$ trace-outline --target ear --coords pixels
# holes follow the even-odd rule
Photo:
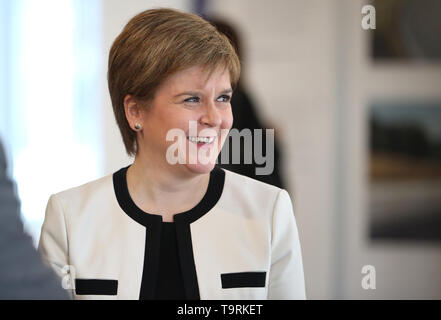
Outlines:
[[[143,119],[141,110],[141,106],[140,106],[138,101],[131,95],[127,94],[124,98],[124,107],[126,118],[132,130],[137,131],[139,131],[135,129],[135,124],[139,124],[143,125]]]

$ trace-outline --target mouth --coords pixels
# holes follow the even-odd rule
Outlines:
[[[211,136],[203,137],[194,136],[190,136],[186,138],[191,142],[195,143],[199,146],[200,145],[208,145],[212,144],[216,137]]]

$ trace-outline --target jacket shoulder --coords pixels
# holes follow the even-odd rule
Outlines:
[[[271,218],[280,195],[285,192],[285,190],[275,186],[224,169],[225,173],[225,181],[223,195],[223,203],[229,211],[243,212],[246,216],[263,217]]]
[[[278,194],[282,189],[273,185],[254,179],[244,175],[239,174],[229,170],[224,169],[226,176],[226,182],[229,186],[238,187],[244,192],[248,193],[252,191],[260,193],[271,194]]]
[[[82,185],[71,188],[57,193],[51,196],[62,203],[67,207],[75,207],[83,205],[86,202],[88,202],[101,199],[101,201],[108,198],[113,195],[113,183],[112,174],[100,178],[89,182]]]

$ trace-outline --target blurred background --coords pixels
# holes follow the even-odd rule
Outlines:
[[[143,10],[156,7],[172,7],[228,22],[239,34],[243,67],[241,83],[261,127],[274,128],[280,155],[276,184],[284,186],[292,197],[301,241],[308,299],[441,299],[441,0],[368,0],[185,0],[161,1],[137,0],[0,0],[0,136],[7,151],[10,174],[16,181],[24,225],[37,244],[47,201],[51,194],[112,173],[132,161],[126,155],[113,115],[106,80],[108,52],[112,42],[132,16]],[[375,289],[362,289],[362,268],[367,265],[375,267]],[[362,7],[373,4],[375,11],[375,29],[364,29]]]

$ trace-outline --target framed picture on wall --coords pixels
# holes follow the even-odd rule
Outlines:
[[[441,29],[441,20],[440,16],[441,8],[441,1],[437,0],[374,0],[372,3],[376,10],[376,29],[372,31],[371,44],[371,53],[374,61],[385,60],[402,60],[406,61],[413,60],[441,61],[441,43],[440,39]]]
[[[394,103],[387,102],[371,104],[369,115],[369,203],[369,232],[371,240],[417,240],[440,241],[441,237],[441,102],[437,103],[416,102]]]

